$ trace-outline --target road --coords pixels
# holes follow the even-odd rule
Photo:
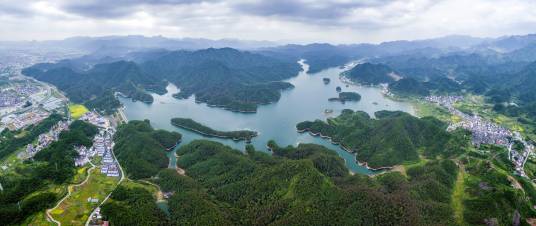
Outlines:
[[[89,216],[87,222],[86,220],[85,226],[89,226],[90,220],[91,222],[92,217],[95,213],[95,211],[103,205],[109,198],[113,192],[112,190],[99,205],[93,210]],[[115,145],[112,145],[112,154],[118,165],[121,172],[121,177],[117,185],[117,186],[121,184],[123,180],[127,179],[125,175],[124,171],[121,165],[117,159],[115,155],[114,149],[113,146]]]
[[[91,172],[96,168],[96,164],[95,166],[91,161],[89,162],[92,166],[89,170],[88,168],[86,179],[82,182],[78,184],[74,185],[71,185],[67,187],[68,192],[67,195],[62,198],[53,208],[49,209],[46,210],[46,213],[48,220],[52,222],[58,224],[56,225],[61,226],[61,222],[58,221],[54,219],[50,213],[53,209],[55,209],[64,201],[68,198],[69,198],[72,193],[71,190],[73,190],[74,187],[78,187],[84,185],[89,179],[91,175]]]

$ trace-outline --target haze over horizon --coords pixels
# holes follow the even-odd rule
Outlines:
[[[438,1],[424,0],[367,0],[363,1],[333,0],[328,1],[310,0],[288,0],[262,1],[240,0],[236,1],[222,0],[197,1],[193,0],[157,0],[146,3],[142,1],[107,1],[99,0],[77,1],[54,0],[44,1],[19,1],[7,0],[0,3],[0,31],[3,35],[0,40],[5,41],[55,40],[76,36],[93,36],[126,35],[163,36],[170,38],[197,38],[220,39],[263,40],[284,43],[305,43],[324,42],[336,44],[345,43],[377,43],[386,41],[427,39],[451,35],[467,35],[477,37],[497,37],[507,35],[521,35],[533,33],[536,26],[536,2],[527,0],[474,0],[470,6],[463,0]]]

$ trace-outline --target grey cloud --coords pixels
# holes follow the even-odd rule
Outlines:
[[[319,0],[319,1],[289,0],[272,0],[268,1],[262,1],[242,3],[235,4],[234,8],[239,11],[248,14],[263,16],[277,16],[302,20],[335,20],[347,15],[354,9],[359,8],[379,6],[385,4],[395,1],[396,0],[374,0],[352,1],[345,2],[337,1],[325,1]]]
[[[204,1],[188,0],[152,0],[148,1],[138,0],[91,0],[87,1],[68,1],[60,5],[62,9],[68,12],[86,17],[97,18],[110,18],[110,19],[127,16],[135,12],[138,8],[145,6],[179,5],[200,3]]]
[[[11,1],[7,0],[9,1],[1,1],[0,4],[0,16],[4,16],[6,15],[11,16],[24,17],[31,16],[33,12],[27,7],[29,3],[22,1]]]

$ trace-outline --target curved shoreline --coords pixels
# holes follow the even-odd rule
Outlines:
[[[308,128],[301,130],[297,129],[297,132],[302,133],[308,132],[311,136],[320,137],[324,139],[328,139],[332,144],[340,146],[341,148],[349,153],[356,154],[357,152],[350,149],[342,144],[333,141],[332,137],[324,135],[319,132],[315,133],[310,130],[310,128]],[[394,168],[390,166],[386,166],[375,168],[369,167],[367,162],[361,162],[357,159],[357,155],[355,159],[355,160],[358,164],[358,165],[366,167],[369,170],[373,171],[390,170]]]
[[[244,141],[249,143],[253,137],[254,137],[258,136],[258,132],[252,131],[256,134],[249,139],[244,137],[237,138],[226,136],[219,135],[213,134],[208,133],[204,132],[185,126],[172,123],[170,123],[174,126],[188,130],[208,137],[213,137],[225,139],[231,139],[234,141]]]

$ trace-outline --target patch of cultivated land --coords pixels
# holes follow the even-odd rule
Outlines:
[[[55,226],[57,225],[53,223],[48,221],[46,215],[44,211],[42,211],[30,217],[24,222],[20,225],[39,226]]]
[[[458,225],[465,225],[464,218],[463,220],[464,207],[463,203],[465,190],[465,183],[464,185],[465,177],[465,170],[462,164],[458,162],[459,168],[458,173],[451,199],[452,201],[452,207],[454,211],[454,216]]]
[[[53,218],[59,221],[64,225],[84,225],[92,211],[100,204],[109,193],[113,191],[119,182],[119,178],[115,177],[108,177],[100,172],[100,167],[96,167],[90,174],[87,182],[79,186],[70,186],[71,195],[67,198],[56,208],[50,211]],[[88,198],[98,199],[98,202],[88,202]]]
[[[84,105],[78,104],[70,104],[69,107],[69,111],[73,119],[77,119],[79,118],[87,112],[89,111]]]

